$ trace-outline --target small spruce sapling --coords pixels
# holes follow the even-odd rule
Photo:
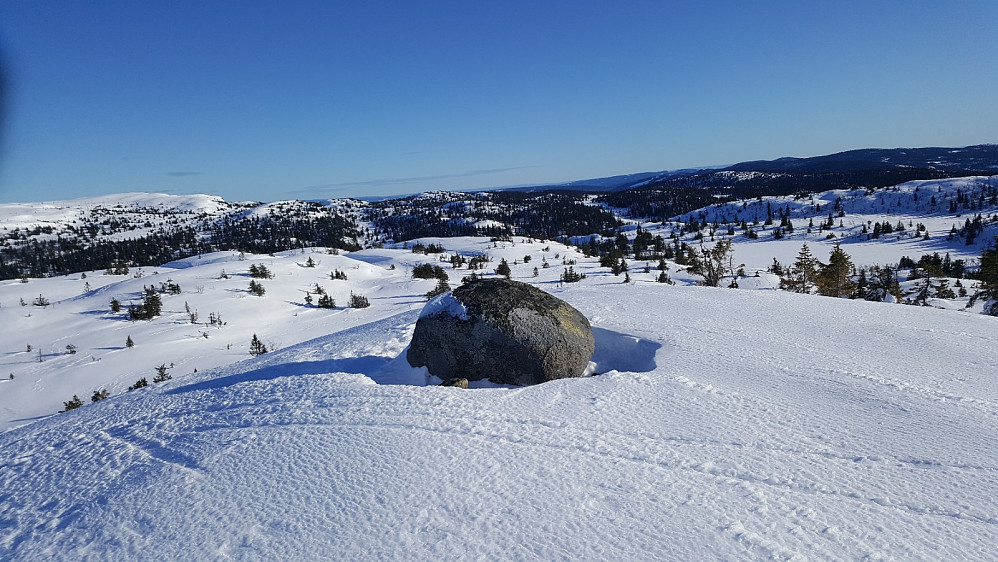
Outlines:
[[[161,364],[155,368],[156,374],[153,380],[154,383],[164,382],[173,378],[168,372],[167,368],[165,364]]]
[[[148,380],[144,377],[137,381],[126,390],[130,391],[135,390],[148,386]]]
[[[351,293],[348,303],[349,308],[366,308],[370,306],[370,302],[365,296],[359,295],[352,292]]]
[[[68,401],[64,401],[64,409],[60,412],[67,412],[67,411],[81,407],[83,404],[82,400],[76,395],[74,394],[72,399]]]
[[[258,338],[256,334],[253,334],[250,346],[250,351],[251,355],[255,356],[259,356],[268,352],[267,347]]]
[[[249,292],[257,296],[263,297],[265,293],[265,289],[263,285],[254,280],[251,280],[249,286]]]
[[[451,290],[449,285],[445,279],[439,279],[436,286],[425,294],[427,300],[430,300],[439,295],[447,292]]]
[[[511,275],[511,269],[505,259],[502,259],[498,267],[496,268],[495,273],[510,279]]]
[[[560,280],[565,283],[571,283],[578,282],[587,277],[584,274],[576,272],[573,266],[569,266],[568,268],[564,270],[560,277]]]

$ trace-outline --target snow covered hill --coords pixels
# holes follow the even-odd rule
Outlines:
[[[998,232],[998,201],[993,200],[998,186],[998,176],[915,181],[881,190],[833,190],[814,194],[807,197],[764,197],[754,200],[732,202],[716,205],[675,217],[677,224],[705,223],[704,233],[714,232],[718,238],[728,237],[728,225],[736,229],[732,238],[737,262],[752,268],[766,267],[775,258],[784,263],[789,263],[805,242],[823,259],[835,244],[841,244],[858,266],[897,264],[903,256],[916,260],[923,254],[950,254],[952,259],[963,259],[969,263],[977,262],[985,248],[992,247]],[[668,223],[641,223],[656,234],[668,236],[678,228]],[[901,224],[903,228],[874,238],[875,223]],[[980,217],[981,231],[975,235],[966,236],[965,227]],[[781,224],[781,212],[794,227],[790,230]],[[695,243],[695,232],[685,238]],[[745,223],[748,230],[742,231],[741,223]]]
[[[0,386],[0,513],[0,560],[152,559],[530,559],[989,559],[998,540],[998,356],[998,318],[943,310],[764,291],[696,287],[685,273],[671,269],[676,285],[661,284],[636,269],[629,285],[571,247],[517,238],[505,243],[479,238],[423,239],[425,245],[444,245],[446,254],[416,254],[401,246],[331,254],[319,249],[268,255],[210,254],[124,275],[82,275],[0,282],[0,323],[5,329],[0,368],[16,374]],[[426,262],[443,264],[454,287],[467,272],[442,261],[454,254],[491,256],[487,272],[506,258],[515,279],[530,282],[572,303],[590,319],[596,334],[596,376],[521,388],[446,388],[404,362],[404,351],[433,279],[411,279],[412,266]],[[109,301],[139,302],[145,285],[179,284],[180,294],[163,293],[163,315],[145,322],[109,310]],[[56,415],[72,394],[87,399],[102,388],[112,397]],[[250,265],[267,267],[263,297],[248,292]],[[334,310],[305,304],[317,284],[336,301]],[[173,379],[126,392],[141,377],[151,379],[162,364]],[[568,264],[587,276],[579,283],[558,283]],[[256,358],[248,353],[254,333],[272,350]],[[369,298],[369,308],[344,308],[352,292]]]
[[[238,209],[248,204],[231,204],[216,196],[202,195],[174,195],[143,193],[123,193],[111,195],[62,201],[27,203],[0,203],[0,221],[5,231],[22,229],[27,233],[39,230],[46,230],[48,234],[65,234],[90,225],[98,225],[97,233],[110,237],[123,231],[129,232],[132,237],[149,229],[166,225],[170,216],[193,215],[204,217],[218,215]],[[154,224],[155,217],[161,217]]]

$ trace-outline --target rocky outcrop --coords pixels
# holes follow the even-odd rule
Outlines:
[[[415,367],[427,367],[430,373],[442,379],[465,378],[473,381],[485,379],[502,384],[529,385],[556,379],[582,376],[593,354],[595,342],[588,320],[577,310],[565,302],[531,285],[504,279],[481,279],[466,283],[452,292],[437,297],[428,303],[416,324],[413,339],[407,354],[408,363]]]

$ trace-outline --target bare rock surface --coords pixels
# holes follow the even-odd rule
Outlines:
[[[585,316],[564,301],[528,284],[504,279],[480,279],[465,284],[451,292],[437,297],[428,303],[417,323],[407,355],[408,363],[415,367],[427,367],[430,373],[442,379],[465,378],[471,381],[486,379],[499,384],[530,385],[557,379],[582,376],[593,354],[595,342],[591,327]]]

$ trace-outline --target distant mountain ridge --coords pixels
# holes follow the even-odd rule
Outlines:
[[[230,203],[214,196],[131,193],[53,202],[0,204],[0,279],[44,277],[82,271],[160,264],[200,254],[230,250],[264,254],[319,245],[348,250],[428,237],[485,236],[502,239],[515,235],[544,239],[570,238],[597,234],[613,238],[625,219],[668,221],[711,206],[770,197],[803,197],[831,190],[875,191],[913,181],[972,176],[993,176],[998,168],[998,145],[979,145],[965,148],[865,149],[811,158],[784,158],[717,168],[651,172],[578,181],[554,186],[463,193],[440,191],[373,201],[350,199]],[[992,203],[962,200],[954,215],[983,209]],[[995,187],[990,179],[984,179],[984,194],[988,202]]]
[[[688,177],[705,177],[725,172],[741,172],[823,174],[877,172],[905,169],[925,170],[924,174],[918,174],[905,180],[993,174],[998,168],[998,144],[982,144],[963,147],[884,148],[865,148],[812,157],[783,157],[772,160],[747,161],[725,166],[708,166],[621,175],[579,180],[563,183],[503,189],[507,191],[535,192],[549,190],[570,190],[592,192],[612,192],[651,186]]]
[[[769,161],[752,161],[736,164],[723,169],[734,171],[781,172],[790,171],[823,173],[836,172],[852,172],[864,170],[882,170],[903,167],[933,169],[964,174],[970,172],[982,172],[998,170],[998,144],[984,144],[957,148],[933,147],[918,148],[866,149],[851,150],[828,155],[804,158],[785,157]]]

